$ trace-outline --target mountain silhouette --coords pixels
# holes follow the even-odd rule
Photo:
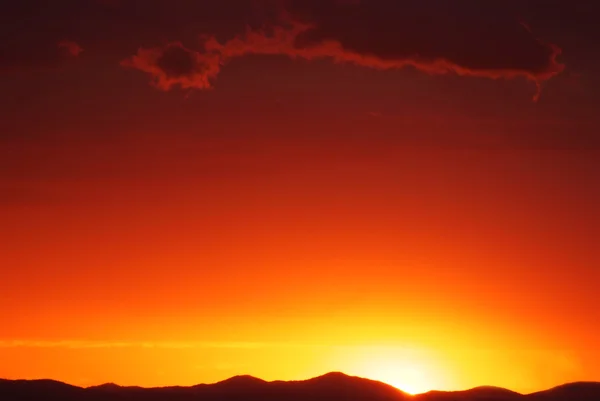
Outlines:
[[[555,387],[551,389],[530,394],[529,396],[532,401],[553,401],[557,399],[564,400],[580,400],[584,401],[593,400],[600,400],[600,383],[596,382],[576,382]]]
[[[525,396],[516,392],[502,388],[491,386],[480,386],[469,390],[459,391],[452,391],[448,392],[440,391],[433,391],[415,396],[415,401],[457,401],[461,400],[486,401],[511,401],[522,400]]]
[[[461,391],[433,391],[413,396],[382,382],[346,375],[337,371],[314,378],[300,381],[275,381],[269,382],[250,376],[237,376],[212,384],[203,384],[187,387],[177,386],[148,388],[128,386],[121,386],[111,383],[84,388],[75,386],[52,380],[8,380],[0,379],[0,401],[51,401],[55,400],[68,401],[340,401],[534,401],[600,401],[600,383],[590,382],[571,383],[530,394],[522,394],[505,389],[491,386],[483,386]]]

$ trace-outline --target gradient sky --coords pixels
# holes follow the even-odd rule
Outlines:
[[[345,0],[175,0],[13,0],[2,3],[0,15],[0,378],[51,378],[83,386],[107,382],[148,386],[213,382],[238,374],[250,374],[269,380],[307,378],[334,370],[385,381],[410,392],[463,389],[489,383],[527,393],[575,380],[600,380],[600,250],[600,124],[598,3],[594,0],[459,0]]]

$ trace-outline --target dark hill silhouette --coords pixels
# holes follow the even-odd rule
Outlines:
[[[85,389],[60,382],[52,380],[40,379],[42,380],[0,380],[0,401],[13,401],[45,399],[49,395],[55,394],[59,399],[70,400],[74,400],[85,399]]]
[[[600,383],[596,382],[576,382],[555,387],[551,389],[534,393],[529,395],[529,399],[532,401],[553,401],[557,399],[584,401],[600,400]]]
[[[469,390],[445,392],[441,391],[433,391],[415,396],[415,400],[420,401],[504,401],[510,401],[523,400],[525,396],[516,392],[502,388],[491,386],[480,386]]]
[[[239,391],[247,391],[260,388],[265,386],[268,382],[258,378],[248,375],[238,375],[230,378],[216,383],[211,385],[199,385],[202,386],[209,386],[223,388],[235,389]]]
[[[547,390],[525,395],[501,388],[489,386],[483,386],[463,391],[434,391],[411,396],[385,383],[335,372],[303,381],[277,381],[269,382],[250,376],[238,376],[213,384],[203,384],[187,387],[178,386],[149,388],[120,386],[112,383],[83,388],[51,380],[0,380],[0,401],[49,401],[53,400],[70,401],[340,401],[534,401],[600,401],[600,383],[588,382],[570,383]]]
[[[123,387],[118,385],[114,383],[105,383],[100,385],[87,387],[87,389],[103,390],[108,391],[117,391],[123,388]]]

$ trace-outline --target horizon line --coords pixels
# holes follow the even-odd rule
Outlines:
[[[121,388],[139,388],[148,390],[166,388],[190,388],[198,386],[210,386],[229,381],[236,378],[246,378],[260,381],[266,384],[273,383],[282,383],[305,382],[329,376],[338,375],[351,379],[359,379],[382,384],[393,388],[409,396],[413,397],[434,392],[447,393],[455,393],[466,392],[484,388],[492,388],[511,392],[525,396],[542,392],[549,391],[565,386],[581,384],[596,384],[600,386],[600,381],[588,380],[583,380],[563,383],[544,389],[527,393],[523,393],[507,388],[494,385],[484,384],[469,388],[457,390],[448,390],[432,389],[424,392],[412,394],[393,385],[380,380],[373,379],[366,377],[349,374],[339,371],[331,371],[323,374],[303,379],[295,379],[285,380],[281,379],[271,380],[267,380],[248,374],[242,374],[234,375],[218,381],[212,382],[204,382],[188,385],[178,385],[178,384],[158,386],[122,385],[111,381],[87,386],[76,385],[63,381],[46,377],[34,378],[21,378],[13,379],[0,377],[0,381],[5,381],[14,382],[19,381],[23,382],[50,381],[82,389],[92,389],[104,386],[115,386]]]

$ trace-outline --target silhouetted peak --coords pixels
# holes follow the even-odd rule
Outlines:
[[[228,385],[243,386],[263,384],[268,383],[263,380],[250,375],[238,375],[232,377],[216,383],[218,385]]]
[[[442,401],[471,400],[475,401],[480,400],[492,401],[497,400],[505,401],[518,400],[522,399],[523,395],[519,393],[503,388],[494,386],[485,385],[466,390],[450,391],[444,391],[434,390],[424,393],[416,395],[416,400],[437,400]]]
[[[24,383],[28,383],[40,385],[60,385],[71,386],[68,384],[64,383],[60,381],[49,379],[17,379],[19,380],[15,380],[15,382]]]
[[[341,372],[331,372],[309,379],[304,382],[311,383],[318,383],[335,385],[350,384],[348,383],[356,384],[370,382],[374,382],[374,381],[364,378],[354,376],[350,376]]]
[[[547,390],[534,393],[531,395],[550,394],[560,394],[579,395],[583,395],[591,393],[598,393],[600,396],[600,382],[591,382],[581,381],[579,382],[574,382],[561,385]]]
[[[313,381],[330,382],[335,384],[340,383],[347,383],[364,384],[368,383],[372,385],[382,385],[388,387],[394,387],[386,383],[362,377],[348,375],[344,373],[335,371],[336,372],[330,372],[320,376],[307,380],[309,381]]]
[[[49,379],[36,379],[28,380],[22,379],[20,380],[15,380],[11,382],[16,383],[25,386],[33,386],[39,388],[46,388],[50,389],[59,388],[68,388],[73,389],[80,388],[60,381]]]
[[[116,384],[111,382],[112,383],[106,383],[94,386],[86,387],[89,389],[109,390],[118,390],[122,388],[123,387]]]
[[[345,394],[344,397],[350,396],[355,399],[363,398],[367,399],[369,398],[394,399],[401,400],[405,398],[406,394],[400,390],[386,383],[356,376],[352,376],[339,372],[331,372],[303,382],[310,385],[315,389],[334,393]]]
[[[354,378],[344,373],[335,371],[336,372],[330,372],[314,378],[314,379],[311,380],[348,380]]]
[[[599,382],[579,381],[581,382],[576,382],[568,383],[555,387],[549,390],[551,390],[560,388],[571,389],[591,389],[589,388],[597,389],[600,387],[600,383]]]
[[[512,394],[519,395],[519,393],[501,387],[486,385],[482,385],[484,386],[479,386],[466,391],[474,392],[482,394]]]

